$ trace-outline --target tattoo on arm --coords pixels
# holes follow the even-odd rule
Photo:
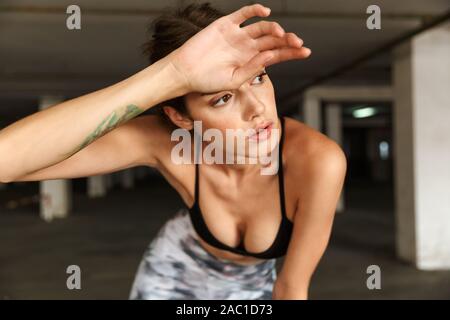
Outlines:
[[[115,128],[119,125],[135,117],[144,111],[137,106],[132,104],[130,104],[123,108],[118,109],[114,111],[104,119],[102,121],[92,133],[88,135],[81,145],[80,145],[71,153],[70,153],[69,157],[82,149],[100,137],[104,135]]]

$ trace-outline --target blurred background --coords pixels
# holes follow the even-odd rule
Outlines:
[[[274,83],[279,113],[299,120],[329,136],[341,145],[348,159],[348,169],[344,188],[338,207],[330,244],[313,277],[310,290],[310,299],[450,299],[450,2],[446,0],[371,1],[367,0],[260,0],[273,10],[268,20],[276,20],[288,31],[295,32],[313,52],[309,59],[271,66],[266,70]],[[127,299],[137,266],[146,247],[161,226],[183,203],[180,197],[158,173],[147,167],[138,167],[106,175],[76,179],[0,184],[0,299]],[[0,128],[49,106],[116,83],[146,67],[148,63],[140,50],[141,44],[148,38],[147,25],[167,8],[192,3],[180,0],[98,0],[94,1],[18,0],[0,0]],[[82,290],[68,290],[66,267],[73,264],[81,266]],[[81,9],[81,30],[70,30],[66,27],[67,7],[76,3]],[[229,0],[210,0],[212,5],[228,13],[252,2]],[[377,5],[381,11],[381,29],[369,29],[366,22],[373,13],[365,12],[370,5]],[[381,289],[368,289],[368,268],[377,265],[381,272]]]

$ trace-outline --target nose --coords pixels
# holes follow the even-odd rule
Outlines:
[[[251,121],[256,117],[263,115],[265,110],[265,106],[263,102],[259,100],[257,96],[250,90],[248,90],[242,95],[245,96],[244,101],[242,101],[244,108],[244,116],[243,118],[247,121]]]

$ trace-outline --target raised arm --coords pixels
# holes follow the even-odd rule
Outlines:
[[[0,131],[0,179],[4,182],[13,181],[25,175],[58,163],[68,158],[118,126],[137,116],[152,106],[169,98],[183,93],[182,81],[175,78],[176,73],[171,70],[172,66],[163,59],[136,74],[114,85],[59,104],[21,119]]]
[[[306,58],[310,53],[309,49],[303,48],[301,39],[291,33],[287,33],[275,22],[259,21],[244,27],[239,27],[245,20],[257,16],[266,17],[271,11],[258,3],[240,9],[215,21],[210,25],[196,34],[180,47],[167,56],[127,79],[108,87],[59,104],[21,119],[0,131],[0,182],[10,182],[42,169],[52,166],[70,157],[113,129],[135,117],[149,108],[159,103],[190,92],[212,92],[235,88],[254,76],[263,67],[286,60]],[[131,163],[129,159],[125,159],[125,163]],[[101,149],[99,142],[96,149]]]

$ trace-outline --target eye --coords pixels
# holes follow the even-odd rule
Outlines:
[[[260,81],[256,83],[252,82],[252,84],[257,84],[264,83],[264,76],[268,74],[265,72],[263,72],[260,74],[256,77],[255,76],[255,80],[256,80]]]
[[[213,102],[213,106],[221,106],[225,104],[232,96],[231,94],[227,94],[218,99]],[[252,84],[260,84],[264,83],[264,76],[268,74],[264,71],[254,78],[259,82],[252,82]],[[224,103],[219,103],[222,102]]]
[[[219,99],[215,101],[213,105],[215,106],[219,106],[223,105],[231,98],[231,94],[227,94],[223,96]],[[225,103],[219,104],[219,102],[220,102],[222,101]]]

